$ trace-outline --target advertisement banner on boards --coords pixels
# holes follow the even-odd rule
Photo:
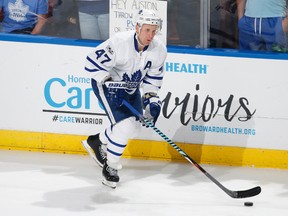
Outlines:
[[[283,139],[285,133],[285,125],[288,119],[287,104],[284,93],[288,90],[288,86],[285,84],[287,76],[285,69],[288,61],[280,60],[255,59],[214,56],[209,56],[169,53],[166,62],[165,68],[166,74],[161,92],[161,96],[163,100],[162,113],[164,118],[161,118],[159,124],[166,128],[165,132],[171,136],[174,141],[185,142],[204,143],[206,144],[266,148],[272,143],[280,149],[287,149],[286,139]],[[168,122],[174,122],[167,128]]]
[[[159,94],[163,102],[162,111],[157,123],[157,127],[175,142],[193,143],[257,148],[288,149],[286,127],[288,118],[286,94],[288,90],[286,69],[288,63],[284,60],[259,59],[175,53],[169,52],[165,65],[165,75],[162,87]],[[35,43],[1,42],[1,47],[5,48],[6,55],[1,58],[1,70],[6,72],[0,74],[2,82],[0,87],[1,101],[1,114],[0,129],[83,135],[95,134],[109,126],[109,121],[103,109],[94,95],[90,81],[84,69],[85,59],[88,53],[92,52],[93,48],[89,47],[56,45]],[[137,138],[149,140],[163,140],[159,136],[148,128],[143,127],[140,134]]]

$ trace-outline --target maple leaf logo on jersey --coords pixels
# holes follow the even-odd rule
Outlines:
[[[125,75],[124,73],[122,80],[123,81],[127,83],[127,87],[126,92],[127,90],[132,92],[133,91],[138,87],[142,77],[142,74],[140,70],[137,71],[131,75],[131,79],[126,72]]]
[[[27,20],[26,19],[26,15],[29,11],[29,7],[28,5],[24,5],[22,0],[16,0],[15,4],[11,3],[8,3],[9,17],[9,18],[18,22]]]

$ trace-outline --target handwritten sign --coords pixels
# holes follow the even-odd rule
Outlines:
[[[142,1],[144,0],[110,0],[109,5],[110,3],[110,10],[109,14],[110,14],[109,32],[110,36],[111,36],[118,32],[126,31],[130,30],[134,30],[138,13],[140,9],[146,9],[154,11],[162,20],[162,28],[160,32],[159,30],[158,37],[163,41],[165,45],[167,41],[167,1],[148,0]]]

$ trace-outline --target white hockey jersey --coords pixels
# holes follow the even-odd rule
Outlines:
[[[161,87],[164,73],[164,63],[167,55],[167,51],[166,47],[160,39],[155,36],[150,44],[144,48],[143,52],[138,52],[138,45],[135,31],[126,31],[117,34],[97,46],[94,52],[90,53],[87,57],[85,68],[91,78],[95,79],[97,82],[102,83],[109,77],[111,77],[113,81],[125,81],[129,87],[130,92],[134,92],[142,83],[143,90],[142,88],[143,94],[149,92],[153,92],[157,93],[160,88]]]

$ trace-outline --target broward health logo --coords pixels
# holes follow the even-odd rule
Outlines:
[[[166,62],[165,65],[165,71],[167,72],[184,73],[198,74],[202,75],[206,75],[207,73],[208,66],[205,64],[188,63],[170,62]]]

